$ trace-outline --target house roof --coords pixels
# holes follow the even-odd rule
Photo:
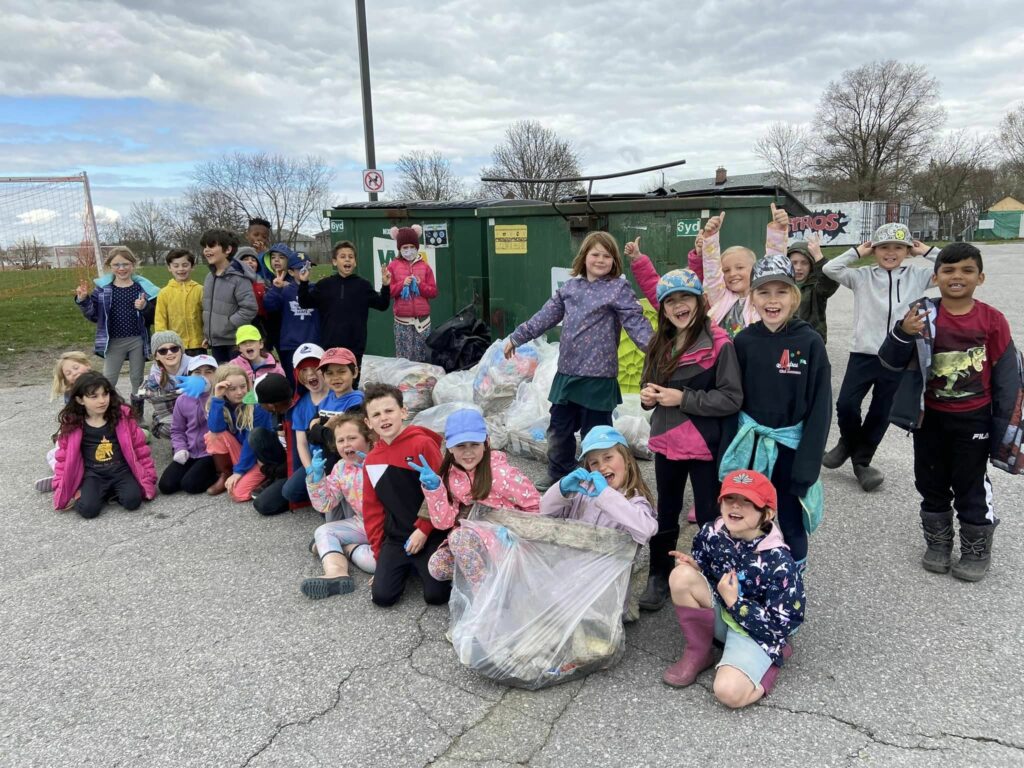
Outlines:
[[[1024,203],[1011,196],[1007,196],[994,204],[988,209],[991,211],[1024,211]]]

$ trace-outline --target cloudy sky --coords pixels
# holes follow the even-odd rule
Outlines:
[[[1024,100],[1024,25],[1019,2],[877,1],[857,3],[622,0],[452,0],[448,2],[367,0],[378,166],[386,170],[407,150],[438,150],[450,157],[457,172],[474,182],[509,122],[535,118],[577,145],[586,172],[602,173],[685,158],[689,166],[667,180],[712,174],[720,163],[736,174],[761,169],[750,148],[769,123],[778,120],[809,123],[822,88],[846,70],[877,59],[894,58],[925,65],[940,82],[948,127],[991,132],[1008,109]],[[354,3],[343,2],[183,0],[112,2],[108,0],[0,0],[0,176],[89,172],[96,206],[124,212],[134,199],[175,197],[188,182],[192,165],[233,150],[322,155],[333,168],[336,203],[365,199],[359,183],[364,161]],[[595,192],[636,188],[636,181],[596,185]]]

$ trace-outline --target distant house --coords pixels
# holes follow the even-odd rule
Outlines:
[[[315,239],[313,236],[287,229],[282,229],[280,235],[280,241],[289,244],[296,251],[304,254],[309,255],[314,247]]]
[[[330,230],[323,230],[314,237],[314,244],[308,255],[313,262],[317,264],[324,264],[330,260],[332,244]]]
[[[991,206],[988,210],[998,212],[1024,211],[1024,203],[1011,196],[1007,196]]]
[[[920,205],[912,211],[907,222],[906,222],[912,233],[914,238],[925,241],[939,239],[939,230],[940,226],[939,215],[933,208],[925,205]]]
[[[757,187],[786,186],[775,172],[764,172],[729,176],[725,167],[719,167],[713,177],[680,180],[668,185],[668,191],[681,193],[704,192],[711,194],[724,190],[732,190],[745,187]],[[827,201],[826,191],[819,185],[808,179],[795,179],[793,184],[788,189],[800,202],[809,207]]]

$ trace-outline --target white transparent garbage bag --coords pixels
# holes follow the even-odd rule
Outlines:
[[[562,520],[506,510],[492,510],[478,505],[461,524],[479,543],[477,550],[482,561],[477,577],[471,580],[457,568],[450,603],[453,646],[461,664],[501,684],[533,690],[566,682],[615,665],[625,649],[622,614],[637,545],[627,533],[572,520]]]

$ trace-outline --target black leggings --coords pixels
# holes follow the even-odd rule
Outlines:
[[[405,553],[403,542],[385,539],[378,557],[371,592],[372,601],[378,606],[389,607],[398,602],[404,592],[407,579],[414,571],[423,585],[423,596],[426,603],[436,605],[448,603],[452,585],[450,581],[442,582],[435,579],[429,574],[428,561],[445,537],[445,532],[435,530],[429,536],[422,550],[412,557]]]
[[[75,503],[75,509],[83,518],[90,519],[99,515],[105,502],[114,498],[128,511],[139,509],[143,500],[143,490],[129,468],[125,466],[121,470],[105,475],[91,473],[87,471],[80,487],[80,497]]]
[[[716,461],[692,460],[672,460],[656,453],[654,458],[656,484],[658,500],[658,531],[650,541],[650,572],[666,578],[674,566],[674,559],[667,554],[676,547],[680,530],[680,516],[683,506],[686,481],[690,480],[696,511],[698,525],[702,526],[714,520],[717,515],[716,493],[719,488]]]
[[[182,490],[189,494],[196,494],[205,492],[217,480],[217,471],[212,456],[207,456],[199,458],[189,458],[183,465],[173,461],[166,467],[160,478],[158,486],[161,494],[170,495]]]

